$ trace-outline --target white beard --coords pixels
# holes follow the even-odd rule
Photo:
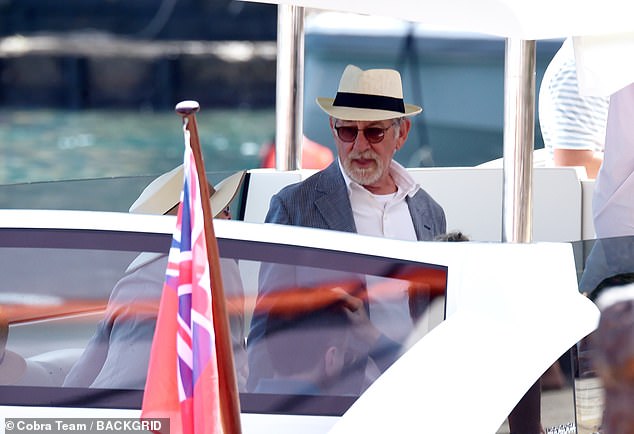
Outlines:
[[[361,185],[370,185],[376,183],[381,177],[384,171],[385,167],[382,161],[376,153],[370,150],[359,153],[356,152],[348,154],[347,158],[343,162],[343,168],[347,176],[352,180]],[[375,165],[374,167],[366,168],[353,167],[352,160],[361,158],[374,160]]]

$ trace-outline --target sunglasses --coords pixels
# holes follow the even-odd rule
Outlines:
[[[392,123],[391,125],[385,128],[377,127],[369,127],[364,129],[360,129],[355,126],[336,126],[335,129],[337,136],[340,140],[347,143],[351,143],[355,141],[358,135],[359,131],[362,131],[367,141],[372,144],[381,142],[385,136],[385,132],[394,126]]]

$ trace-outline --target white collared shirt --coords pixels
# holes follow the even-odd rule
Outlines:
[[[389,171],[397,186],[397,192],[386,195],[377,195],[370,192],[362,186],[349,178],[339,163],[340,170],[346,183],[355,222],[357,233],[367,235],[406,240],[417,240],[409,209],[405,197],[414,195],[420,187],[400,164],[392,160],[389,167]]]
[[[386,195],[376,195],[371,193],[361,185],[351,180],[339,166],[347,186],[357,232],[359,234],[414,241],[417,239],[412,220],[406,200],[406,196],[413,196],[420,187],[400,164],[392,160],[389,170],[397,186],[397,192]],[[370,315],[372,322],[380,331],[390,338],[402,343],[412,330],[412,324],[410,320],[407,289],[407,284],[400,280],[370,276],[366,276],[368,292]]]

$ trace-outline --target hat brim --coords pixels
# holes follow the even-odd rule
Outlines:
[[[235,198],[242,184],[246,172],[245,170],[241,170],[226,178],[221,181],[216,185],[215,190],[210,199],[212,213],[214,217],[218,216]]]
[[[163,174],[152,181],[142,192],[129,209],[129,213],[148,214],[164,214],[174,207],[180,200],[180,194],[183,184],[183,164]]]
[[[149,214],[166,214],[180,202],[180,196],[183,186],[183,166],[181,165],[174,169],[160,176],[150,183],[143,191],[139,197],[132,205],[129,210],[130,213]],[[231,202],[235,197],[239,190],[245,175],[246,170],[241,170],[224,179],[216,186],[211,186],[210,191],[210,199],[212,214],[216,218]]]
[[[423,111],[421,107],[411,104],[404,104],[405,108],[405,113],[395,111],[372,109],[368,109],[355,107],[333,106],[334,98],[319,97],[315,100],[321,109],[331,116],[338,119],[356,121],[377,121],[417,115]]]

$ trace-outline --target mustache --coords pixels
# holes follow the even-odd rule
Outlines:
[[[367,150],[359,152],[357,151],[353,151],[348,154],[348,160],[359,159],[367,159],[378,160],[378,154],[375,152],[371,150]]]

